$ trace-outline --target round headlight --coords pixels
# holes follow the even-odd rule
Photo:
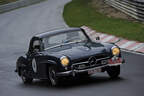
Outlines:
[[[61,64],[65,67],[68,66],[69,62],[69,59],[65,56],[63,56],[59,59],[61,60]]]
[[[112,48],[112,54],[115,55],[119,55],[120,53],[120,49],[115,46],[115,47]]]

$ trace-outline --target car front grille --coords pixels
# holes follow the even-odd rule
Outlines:
[[[107,55],[105,55],[101,54],[101,55],[92,56],[78,60],[76,60],[72,66],[72,68],[77,70],[86,69],[94,67],[101,66],[107,64],[107,59],[111,58]],[[91,63],[90,62],[90,58],[94,58],[97,60],[95,62]]]

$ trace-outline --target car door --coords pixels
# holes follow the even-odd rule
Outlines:
[[[33,50],[31,56],[31,61],[32,69],[38,79],[46,79],[47,77],[47,65],[45,63],[41,63],[43,62],[43,58],[42,58],[40,53],[42,50],[42,41],[40,40],[34,40],[32,45],[33,49],[32,47]]]
[[[39,66],[39,60],[38,62],[39,54],[38,54],[40,51],[40,43],[41,41],[37,39],[32,39],[30,47],[31,47],[31,52],[28,54],[28,58],[31,66],[32,68],[32,72],[33,70],[34,75],[36,78],[40,77],[39,73],[40,75]]]

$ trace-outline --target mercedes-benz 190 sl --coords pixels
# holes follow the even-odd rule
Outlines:
[[[16,63],[16,71],[18,74],[22,79],[24,83],[30,83],[35,79],[49,79],[52,85],[54,86],[58,84],[59,84],[60,78],[68,77],[85,76],[89,76],[97,72],[104,72],[106,71],[111,78],[116,78],[119,76],[120,72],[120,66],[123,62],[124,64],[124,59],[122,59],[120,48],[117,45],[108,43],[93,42],[90,38],[82,28],[68,28],[70,29],[59,30],[41,33],[41,34],[34,35],[30,41],[29,48],[28,52],[23,56],[19,57]]]

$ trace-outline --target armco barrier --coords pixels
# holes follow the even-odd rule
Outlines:
[[[10,3],[4,5],[0,5],[0,13],[6,12],[10,10],[11,10],[25,6],[29,5],[40,2],[41,1],[45,1],[43,0],[18,0],[18,1]]]
[[[136,0],[138,1],[134,0],[105,0],[106,3],[111,6],[119,10],[132,17],[138,20],[143,21],[144,21],[144,0],[143,2],[139,0],[140,1]]]

